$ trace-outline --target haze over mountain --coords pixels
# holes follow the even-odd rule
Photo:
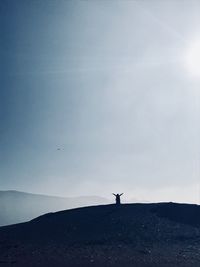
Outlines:
[[[28,221],[36,217],[45,213],[74,208],[79,207],[92,205],[107,204],[109,203],[109,200],[105,198],[97,196],[91,196],[69,197],[60,197],[43,195],[37,194],[33,194],[11,190],[9,191],[0,191],[0,226]]]
[[[53,213],[46,214],[35,219],[29,222],[0,228],[0,266],[4,267],[8,266],[25,267],[33,267],[37,266],[42,267],[53,266],[66,267],[88,267],[92,266],[99,267],[117,267],[121,266],[130,267],[198,267],[200,258],[200,206],[196,205],[169,203],[159,203],[157,204],[138,204],[106,205],[81,208]]]

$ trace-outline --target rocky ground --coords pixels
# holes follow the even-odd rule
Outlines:
[[[47,214],[37,218],[29,222],[0,228],[0,266],[33,267],[37,266],[46,267],[78,267],[91,266],[98,267],[102,266],[109,267],[115,266],[134,267],[200,267],[200,207],[195,205],[168,203],[159,203],[157,204],[124,204],[118,207],[115,205],[107,205],[83,208]]]

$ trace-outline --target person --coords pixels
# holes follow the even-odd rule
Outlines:
[[[113,194],[116,198],[116,205],[120,205],[121,203],[120,197],[124,194],[123,193],[119,194],[114,194],[113,192]]]

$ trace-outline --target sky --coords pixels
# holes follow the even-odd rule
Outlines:
[[[170,201],[200,203],[200,130],[199,126],[200,104],[200,2],[196,0],[160,1],[156,0],[122,1],[31,0],[0,0],[0,122],[0,190],[9,189],[60,196],[98,195],[111,198],[111,193],[124,192],[124,199],[143,201]]]

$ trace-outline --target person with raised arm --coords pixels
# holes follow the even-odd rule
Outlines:
[[[124,193],[118,194],[114,194],[113,192],[113,194],[116,198],[116,205],[120,205],[121,203],[121,199],[120,198],[123,194]]]

